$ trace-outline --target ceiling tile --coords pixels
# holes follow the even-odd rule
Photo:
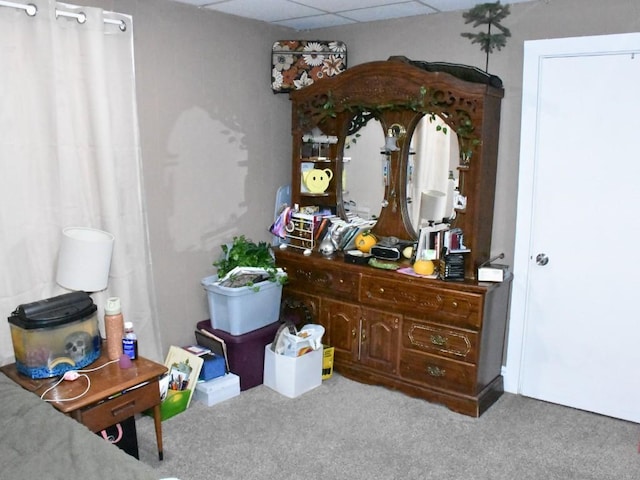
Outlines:
[[[308,30],[348,24],[436,13],[442,11],[464,11],[473,8],[481,0],[173,0],[178,2],[251,19],[263,21],[298,30]],[[520,3],[534,0],[509,0],[508,3]]]
[[[399,4],[389,5],[368,8],[341,12],[342,15],[360,22],[365,22],[388,19],[428,14],[434,13],[436,10],[416,2],[407,2]]]
[[[197,6],[201,6],[214,3],[216,3],[211,0],[173,0],[180,3],[184,3]],[[225,1],[227,0],[222,0]]]
[[[376,7],[381,5],[406,2],[408,0],[386,0],[388,1],[380,0],[294,0],[298,3],[330,12],[338,12],[372,7]]]
[[[419,0],[420,2],[432,7],[438,11],[446,12],[448,11],[465,10],[469,9],[473,7],[477,4],[483,2],[472,0],[474,1],[466,0]],[[510,0],[508,3],[512,3]]]
[[[265,4],[264,0],[234,0],[205,6],[205,8],[214,10],[234,15],[271,22],[276,22],[280,20],[316,15],[326,13],[317,9],[284,0],[269,0],[268,4]]]
[[[337,15],[328,14],[324,15],[319,15],[274,22],[279,25],[295,29],[296,30],[308,30],[356,23],[355,21]]]

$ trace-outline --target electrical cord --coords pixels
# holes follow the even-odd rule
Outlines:
[[[40,397],[43,400],[47,402],[64,402],[76,400],[84,396],[90,389],[91,385],[91,381],[88,375],[86,374],[103,368],[110,364],[118,362],[120,360],[112,360],[98,367],[90,369],[72,370],[65,372],[57,382],[42,393]],[[80,377],[84,377],[87,381],[87,386],[83,392],[73,397],[64,399],[44,399],[45,395],[66,380],[69,381],[75,381]]]

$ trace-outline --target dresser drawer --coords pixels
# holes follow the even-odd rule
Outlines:
[[[127,392],[121,395],[84,410],[80,414],[80,418],[76,418],[92,431],[97,432],[124,420],[138,413],[140,413],[160,403],[159,388],[158,382],[154,381],[142,387]]]
[[[451,328],[432,323],[410,318],[405,318],[403,322],[403,334],[402,347],[408,350],[412,350],[444,356],[464,361],[470,363],[476,363],[477,359],[478,345],[478,335],[476,332]]]
[[[466,328],[479,328],[481,324],[482,295],[440,288],[425,286],[413,283],[385,279],[382,283],[378,278],[364,275],[361,280],[361,292],[360,301],[364,303],[398,311],[413,313],[414,312],[430,314],[434,319],[451,325]]]
[[[404,350],[400,356],[400,375],[404,378],[420,382],[429,386],[450,390],[470,395],[476,394],[476,378],[477,370],[474,365],[464,363],[432,355],[413,352]]]
[[[314,290],[324,294],[337,294],[344,297],[354,298],[358,294],[360,274],[337,268],[330,268],[334,266],[331,263],[329,268],[320,268],[319,267],[296,262],[279,262],[281,267],[285,270],[288,276],[288,282],[295,290]]]

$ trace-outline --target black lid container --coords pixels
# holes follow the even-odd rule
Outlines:
[[[100,356],[101,342],[98,325],[97,308],[90,296],[84,292],[73,292],[18,306],[8,319],[10,325],[17,370],[21,373],[32,378],[46,378],[60,375],[69,370],[82,368],[94,362]]]

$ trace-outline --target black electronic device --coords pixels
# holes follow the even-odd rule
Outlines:
[[[374,245],[370,251],[371,255],[378,259],[389,260],[395,261],[400,259],[401,253],[399,247],[395,246],[386,246]]]

